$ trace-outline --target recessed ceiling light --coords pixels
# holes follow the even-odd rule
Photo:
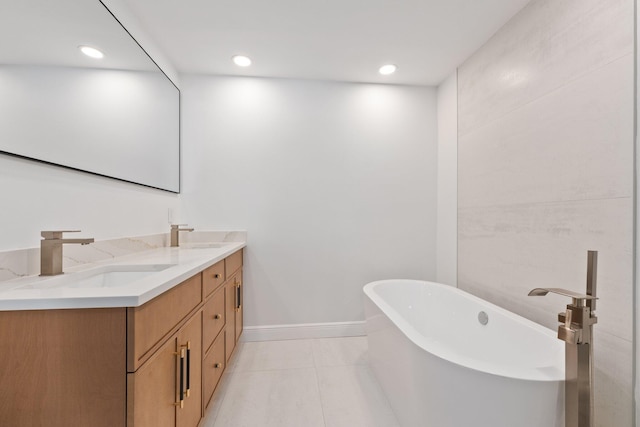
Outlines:
[[[78,48],[80,49],[82,53],[92,58],[99,59],[104,57],[104,54],[99,50],[95,48],[88,46],[79,46]]]
[[[397,66],[393,64],[386,64],[388,65],[383,65],[383,66],[379,68],[379,73],[383,75],[388,75],[392,74],[397,70]]]
[[[242,67],[246,67],[251,65],[252,61],[249,57],[240,55],[237,55],[232,57],[233,62],[237,65]]]

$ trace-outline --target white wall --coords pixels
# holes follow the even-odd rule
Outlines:
[[[533,0],[459,68],[458,203],[459,208],[458,273],[459,287],[555,330],[558,312],[569,302],[566,298],[550,295],[543,298],[528,298],[529,289],[542,286],[560,287],[584,293],[588,250],[598,250],[598,323],[594,326],[595,427],[629,427],[633,425],[633,337],[633,240],[634,190],[633,186],[634,128],[634,19],[633,0]]]
[[[438,190],[437,213],[437,282],[457,286],[457,142],[457,71],[440,84],[437,93],[438,133]]]
[[[0,211],[0,251],[26,248],[39,246],[40,230],[64,230],[81,229],[84,237],[103,239],[168,232],[167,212],[169,207],[179,214],[179,200],[178,195],[101,177],[0,154],[0,191],[3,207]]]
[[[180,208],[178,195],[57,167],[0,154],[0,193],[2,197],[2,208],[0,212],[0,251],[39,246],[40,231],[47,229],[82,229],[83,235],[102,239],[158,233],[168,231],[167,216],[168,208],[172,208],[178,218]],[[113,0],[105,2],[158,63],[177,82],[177,75],[152,41],[139,26],[124,4],[124,0]]]
[[[363,320],[362,286],[369,281],[392,278],[435,279],[437,163],[436,94],[432,88],[231,77],[183,76],[183,202],[183,219],[197,228],[247,229],[249,237],[245,260],[245,322],[246,326],[355,321]]]

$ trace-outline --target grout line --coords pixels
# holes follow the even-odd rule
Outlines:
[[[261,369],[244,370],[240,371],[234,371],[234,373],[239,373],[243,374],[247,373],[268,372],[277,372],[291,370],[302,370],[315,369],[315,366],[300,366],[298,367],[292,367],[294,368],[287,367],[283,368]]]
[[[598,335],[603,334],[622,341],[633,344],[634,342],[633,338],[629,339],[629,338],[622,337],[616,334],[610,332],[606,330],[599,329],[596,331],[594,331],[594,335]]]
[[[313,344],[313,339],[311,345],[311,350],[314,368],[313,367],[314,371],[318,393],[322,418],[322,422],[325,427],[327,427],[326,419],[324,411],[324,403],[320,386],[320,382],[317,363],[316,360],[315,350]]]
[[[500,203],[484,205],[476,205],[458,206],[458,211],[467,209],[484,208],[511,207],[533,205],[557,205],[567,203],[585,202],[602,201],[626,199],[633,199],[632,195],[627,196],[607,197],[602,197],[578,199],[573,199],[549,201],[534,201],[528,202],[506,203]]]
[[[632,415],[633,425],[638,426],[638,384],[639,380],[638,353],[638,292],[637,288],[638,276],[638,70],[638,40],[639,36],[638,27],[638,2],[634,0],[634,65],[634,99],[633,106],[634,110],[633,125],[634,129],[633,136],[633,239],[632,248],[633,246],[632,284],[632,343],[632,406],[633,410]]]

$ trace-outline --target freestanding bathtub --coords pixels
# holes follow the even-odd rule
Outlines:
[[[437,283],[413,280],[386,280],[369,283],[364,287],[366,323],[371,365],[402,427],[564,427],[564,344],[556,338],[555,332],[458,289]]]

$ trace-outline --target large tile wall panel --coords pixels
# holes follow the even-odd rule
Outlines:
[[[557,326],[556,315],[570,300],[561,296],[527,297],[528,292],[535,287],[558,287],[584,292],[586,282],[587,250],[598,250],[598,297],[597,312],[599,319],[595,329],[628,340],[632,340],[632,268],[632,198],[614,199],[459,208],[459,281],[460,287],[496,304],[553,329]]]
[[[632,107],[634,94],[633,55],[629,54],[602,67],[587,75],[518,108],[503,118],[495,120],[460,137],[458,161],[461,184],[459,188],[459,202],[462,207],[517,203],[626,197],[632,197],[633,137],[634,113]]]
[[[625,55],[633,53],[634,0],[534,0],[510,21],[486,44],[459,68],[460,115],[459,135],[463,135],[472,130],[497,118],[530,101],[564,85],[568,82]]]
[[[556,317],[568,301],[560,296],[528,297],[527,292],[534,287],[562,287],[583,292],[586,279],[586,250],[599,250],[598,291],[598,323],[595,328],[596,427],[631,427],[633,416],[632,384],[633,310],[633,155],[634,109],[633,0],[534,0],[459,68],[458,90],[458,281],[459,287],[553,329]]]

